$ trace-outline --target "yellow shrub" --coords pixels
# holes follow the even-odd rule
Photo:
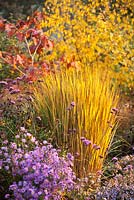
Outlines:
[[[110,144],[115,133],[116,117],[116,109],[118,101],[118,96],[119,95],[115,96],[115,87],[111,83],[109,75],[101,70],[93,70],[87,66],[79,71],[80,70],[71,69],[51,74],[42,79],[44,80],[33,87],[35,99],[34,105],[36,109],[46,126],[48,126],[51,131],[50,137],[52,137],[54,141],[62,150],[66,150],[66,149],[74,155],[75,170],[78,176],[81,177],[88,175],[88,173],[92,172],[96,172],[102,168],[103,162],[106,156],[108,148]]]
[[[124,1],[118,0],[112,4],[109,3],[113,1],[107,0],[101,1],[97,0],[93,1],[75,0],[46,0],[45,3],[44,13],[46,17],[44,21],[41,22],[42,27],[44,28],[45,33],[55,41],[55,46],[53,52],[49,55],[45,55],[45,59],[52,61],[54,63],[58,60],[64,57],[64,61],[61,65],[66,67],[67,64],[72,63],[68,66],[75,66],[76,62],[79,67],[92,66],[105,69],[108,65],[109,70],[113,73],[113,77],[118,81],[118,85],[127,86],[131,89],[133,86],[134,79],[133,58],[134,53],[133,44],[133,22],[132,13],[128,14],[130,9],[132,12],[134,9],[134,4],[132,0]],[[124,73],[124,68],[128,68],[126,69],[131,73]]]

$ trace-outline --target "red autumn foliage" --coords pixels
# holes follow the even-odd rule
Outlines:
[[[41,54],[45,51],[52,51],[54,45],[52,41],[45,35],[43,31],[40,27],[38,22],[46,17],[40,12],[36,11],[31,17],[28,17],[26,21],[18,20],[16,24],[11,23],[7,21],[4,19],[0,19],[0,30],[1,32],[5,32],[8,38],[12,38],[16,39],[16,44],[11,46],[7,47],[6,51],[1,51],[0,54],[0,58],[4,64],[7,64],[13,67],[14,71],[18,71],[24,75],[25,74],[29,80],[37,79],[41,75],[45,74],[50,71],[49,70],[49,63],[41,60]]]

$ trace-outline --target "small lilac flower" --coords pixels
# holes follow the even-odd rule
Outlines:
[[[10,196],[10,194],[6,194],[5,197],[7,200]]]
[[[68,131],[68,133],[72,133],[72,129],[69,128]]]
[[[15,80],[13,80],[12,83],[15,84],[18,82]]]
[[[87,146],[90,144],[91,144],[93,143],[89,140],[85,139],[84,141],[83,139],[83,143]]]
[[[133,166],[132,165],[128,165],[123,169],[126,170],[133,170]]]
[[[98,172],[97,170],[97,175],[102,175],[103,174],[101,170],[99,170]]]
[[[6,151],[8,150],[8,148],[4,146],[3,147],[2,145],[1,150]]]
[[[33,81],[30,81],[27,83],[32,84],[33,84]]]
[[[5,81],[0,81],[0,84],[6,85],[9,84]]]
[[[22,81],[23,77],[17,77],[16,80],[20,81],[21,79]]]
[[[47,142],[45,139],[43,142],[44,145],[48,143]]]
[[[9,166],[4,166],[5,170],[9,171],[7,170],[9,170]]]
[[[77,151],[75,154],[76,157],[80,155]]]
[[[16,102],[12,100],[9,102],[14,105]]]
[[[16,135],[15,137],[16,139],[20,138],[20,135]]]
[[[1,161],[0,159],[0,169],[2,169],[3,163],[2,159]]]
[[[80,137],[80,138],[82,141],[86,139],[85,137]]]
[[[4,153],[4,157],[7,158],[9,154],[8,153]]]
[[[26,136],[30,138],[31,136],[32,138],[31,132],[30,134],[29,132],[25,134]]]
[[[25,127],[20,127],[20,131],[25,132],[26,131]]]
[[[67,158],[72,161],[74,160],[74,159],[71,153],[67,153]]]
[[[3,141],[3,144],[8,144],[8,140],[4,140],[6,141]]]
[[[17,185],[14,181],[12,185],[10,185],[9,189],[12,190],[16,190],[17,189]]]
[[[113,113],[117,114],[118,113],[118,109],[116,108],[112,108],[111,113]]]
[[[17,149],[17,147],[16,143],[11,143],[10,147],[13,149]]]
[[[97,146],[97,144],[93,144],[93,145],[94,150]]]
[[[24,167],[23,172],[26,173],[28,172],[28,167]]]
[[[18,97],[17,102],[22,102],[23,100],[23,98],[19,98]]]
[[[37,141],[35,141],[35,145],[38,145],[40,143]]]
[[[71,102],[70,106],[71,105],[73,107],[76,105],[75,102]]]
[[[112,160],[112,161],[117,162],[118,160],[118,158],[117,157],[113,157]]]
[[[76,133],[76,128],[73,128],[73,133]]]
[[[9,91],[11,91],[15,88],[11,87],[10,86]]]
[[[39,116],[35,118],[38,120],[41,121],[41,117]]]
[[[17,94],[21,91],[19,89],[15,89],[11,91],[10,94]]]
[[[25,143],[26,143],[26,139],[22,139],[22,142]]]
[[[94,147],[97,151],[98,150],[100,149],[100,146],[96,145],[98,146]]]
[[[31,137],[31,141],[33,144],[36,140],[35,137]]]

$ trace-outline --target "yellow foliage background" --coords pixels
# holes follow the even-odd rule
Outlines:
[[[124,92],[131,91],[134,87],[134,64],[133,66],[134,58],[134,36],[133,32],[134,28],[134,20],[132,11],[134,10],[134,2],[131,0],[128,1],[124,0],[118,0],[114,2],[105,0],[103,1],[99,1],[64,0],[50,0],[44,2],[44,10],[45,20],[41,21],[41,25],[47,35],[55,41],[55,45],[53,51],[48,55],[44,55],[46,60],[50,60],[55,67],[59,68],[68,66],[77,67],[77,68],[87,66],[91,67],[95,67],[104,69],[108,68],[111,73],[114,80],[117,80],[118,84]]]

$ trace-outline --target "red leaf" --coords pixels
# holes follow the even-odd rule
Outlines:
[[[17,40],[18,39],[21,43],[24,39],[24,34],[20,32],[16,33]]]
[[[47,48],[50,50],[52,50],[54,46],[54,43],[52,41],[48,40],[47,43]]]
[[[33,30],[32,37],[39,38],[41,31]]]
[[[19,56],[18,54],[16,59],[20,65],[23,65],[23,61],[24,62],[20,55]]]
[[[27,26],[26,22],[22,21],[23,20],[18,20],[17,25],[16,23],[16,28],[20,30],[21,29],[23,29],[27,27]]]
[[[0,58],[4,57],[2,56],[2,52],[0,50]]]
[[[54,43],[52,41],[48,40],[48,38],[47,37],[43,35],[41,38],[41,43],[43,47],[49,50],[52,50],[54,46]]]
[[[16,28],[12,25],[8,24],[5,25],[5,30],[7,33],[8,37],[12,37],[15,33],[16,32]]]
[[[29,39],[31,37],[33,30],[34,29],[30,29],[26,31],[26,38]]]
[[[5,27],[5,20],[0,20],[0,31],[4,31]]]
[[[29,47],[29,48],[32,55],[35,51],[36,49],[36,47],[37,46],[33,45]]]

